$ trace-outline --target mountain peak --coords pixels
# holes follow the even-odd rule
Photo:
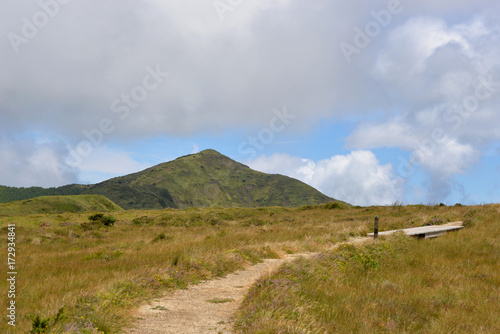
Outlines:
[[[192,157],[196,158],[199,157],[209,157],[207,156],[220,158],[231,159],[230,158],[219,152],[213,149],[204,149],[206,150],[199,151],[199,152],[186,155],[179,157],[176,159],[174,161]],[[170,163],[171,161],[170,162],[166,162],[166,163]]]
[[[64,193],[103,195],[125,209],[149,209],[203,207],[247,207],[280,206],[293,207],[337,201],[321,193],[312,187],[298,180],[282,175],[272,175],[256,171],[212,149],[207,149],[198,153],[180,157],[172,161],[157,165],[140,172],[108,180],[95,185],[85,186],[68,186]]]
[[[222,155],[224,155],[219,152],[213,149],[207,149],[203,150],[197,153],[200,154],[209,154]]]

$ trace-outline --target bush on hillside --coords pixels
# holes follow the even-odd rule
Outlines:
[[[82,223],[81,225],[84,230],[90,230],[94,228],[95,227],[108,226],[106,227],[113,226],[117,219],[115,217],[111,216],[106,216],[102,213],[97,213],[88,217],[89,223]]]
[[[96,223],[100,223],[106,226],[113,226],[117,219],[112,216],[105,216],[105,215],[101,213],[97,213],[88,217],[89,221]]]

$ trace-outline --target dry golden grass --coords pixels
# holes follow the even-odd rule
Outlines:
[[[500,205],[464,208],[457,212],[455,208],[439,208],[440,215],[431,218],[452,217],[460,212],[468,228],[435,239],[423,240],[411,238],[401,234],[356,246],[345,244],[335,250],[326,252],[314,259],[300,261],[283,267],[274,275],[261,279],[251,290],[238,314],[237,327],[241,333],[500,333],[500,242],[498,238],[500,227],[498,217]],[[423,214],[428,209],[414,212],[414,216],[427,217]]]
[[[279,208],[204,209],[141,211],[134,210],[112,213],[118,220],[112,228],[82,228],[89,214],[36,215],[0,218],[3,246],[7,246],[7,224],[16,223],[16,256],[18,276],[16,300],[18,307],[16,332],[26,332],[31,330],[34,317],[39,316],[51,326],[51,333],[79,332],[84,333],[116,333],[130,321],[130,313],[140,302],[158,295],[164,290],[182,288],[198,281],[224,275],[267,257],[275,257],[285,253],[326,250],[336,243],[354,236],[366,235],[371,230],[374,215],[381,215],[381,229],[421,226],[432,220],[451,221],[469,219],[478,222],[476,227],[491,217],[490,210],[498,210],[496,206],[476,207],[403,206],[338,209],[328,209],[321,207],[295,209]],[[1,332],[14,333],[4,320],[0,325]],[[1,291],[7,291],[7,283],[4,279],[0,284]],[[8,302],[6,294],[2,294],[4,306]],[[64,309],[56,320],[56,315],[60,309]]]

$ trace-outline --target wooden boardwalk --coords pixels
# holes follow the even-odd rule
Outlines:
[[[408,235],[413,236],[424,238],[432,238],[440,236],[450,231],[458,230],[464,227],[462,220],[457,222],[453,222],[441,225],[429,226],[420,227],[395,230],[379,232],[378,235],[380,236],[389,235],[399,231],[403,232]],[[369,236],[373,237],[373,233],[368,233],[368,237]]]

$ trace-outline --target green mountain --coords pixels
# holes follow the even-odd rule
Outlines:
[[[296,206],[325,203],[325,202],[336,201],[321,193],[315,189],[295,179],[280,175],[271,175],[255,171],[213,150],[206,150],[199,153],[181,157],[173,161],[161,164],[137,173],[112,179],[90,187],[84,193],[100,194],[109,198],[122,207],[128,209],[152,209],[168,207],[179,208],[220,206],[225,207],[289,206]]]
[[[76,195],[72,196],[44,196],[31,199],[0,204],[0,216],[11,216],[35,214],[50,214],[68,212],[80,212],[97,211],[104,212],[119,211],[123,209],[105,197],[96,195]]]
[[[208,207],[241,207],[284,206],[293,207],[318,204],[329,202],[340,202],[321,193],[312,187],[298,180],[281,175],[274,175],[258,172],[213,150],[206,150],[199,153],[181,157],[173,161],[158,165],[137,173],[111,179],[95,185],[88,186],[72,185],[56,189],[82,194],[93,194],[105,196],[124,209],[146,209]]]

